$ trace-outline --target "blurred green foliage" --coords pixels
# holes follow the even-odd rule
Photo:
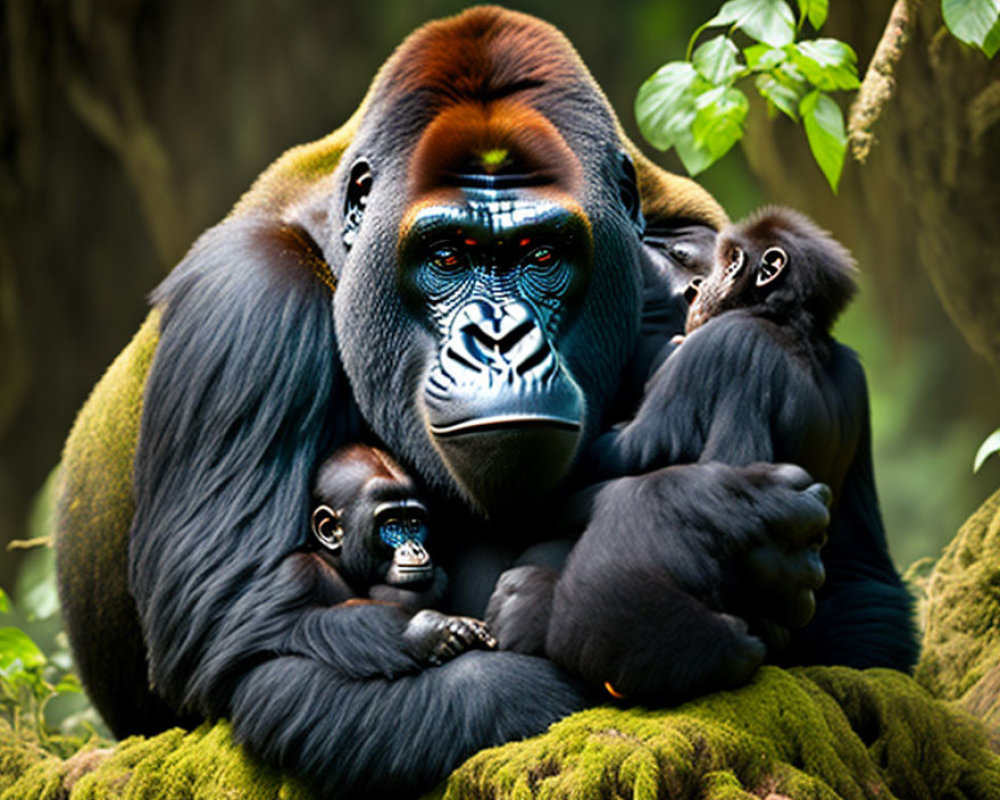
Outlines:
[[[77,696],[81,698],[80,706],[87,707],[82,697],[82,688],[77,678],[68,671],[68,654],[62,648],[47,656],[29,635],[16,625],[0,626],[0,715],[16,732],[23,731],[44,745],[49,738],[53,721],[46,714],[49,704],[58,697]],[[6,622],[18,620],[5,592],[0,588],[0,606]]]

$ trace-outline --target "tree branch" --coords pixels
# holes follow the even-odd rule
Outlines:
[[[913,26],[913,17],[920,0],[896,0],[891,10],[887,25],[877,46],[856,97],[849,110],[848,133],[852,156],[862,164],[866,161],[875,139],[874,130],[886,106],[891,99],[896,89],[895,67],[905,51]]]

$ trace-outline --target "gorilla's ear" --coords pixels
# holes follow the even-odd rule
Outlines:
[[[342,546],[344,533],[341,521],[341,511],[337,511],[326,505],[319,505],[313,512],[311,519],[311,530],[313,535],[326,550],[335,555],[340,553]]]
[[[634,162],[627,152],[620,150],[619,155],[621,174],[619,181],[619,190],[621,202],[641,237],[645,231],[645,221],[642,211],[641,197],[639,192],[637,175]]]
[[[357,233],[362,222],[372,184],[372,172],[367,160],[360,159],[351,168],[347,189],[345,194],[344,223],[342,238],[345,248],[350,249],[357,237]]]

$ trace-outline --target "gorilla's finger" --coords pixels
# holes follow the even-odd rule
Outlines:
[[[804,489],[813,483],[813,478],[806,470],[797,465],[785,463],[772,466],[771,477],[777,483],[784,484],[793,489]]]
[[[778,516],[769,527],[788,546],[795,548],[809,547],[817,549],[825,544],[826,536],[825,532],[830,522],[829,502],[832,494],[825,484],[813,483],[804,490],[796,492],[789,500],[778,509]]]

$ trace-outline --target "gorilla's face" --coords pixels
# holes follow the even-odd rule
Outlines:
[[[622,152],[609,148],[588,186],[583,165],[550,123],[541,119],[530,142],[487,146],[477,137],[442,138],[437,122],[420,136],[411,156],[390,166],[371,157],[357,157],[346,175],[341,238],[348,251],[335,301],[341,357],[363,416],[388,448],[434,487],[459,494],[482,514],[495,516],[534,504],[547,495],[569,471],[581,442],[593,434],[614,391],[638,327],[638,214],[634,172]]]
[[[416,398],[432,442],[456,480],[486,510],[513,497],[546,493],[568,471],[582,430],[585,402],[582,390],[559,353],[558,343],[589,285],[592,266],[592,243],[588,219],[567,196],[525,187],[481,188],[481,184],[436,191],[411,208],[402,222],[400,239],[399,288],[408,309],[431,333],[438,347]]]

